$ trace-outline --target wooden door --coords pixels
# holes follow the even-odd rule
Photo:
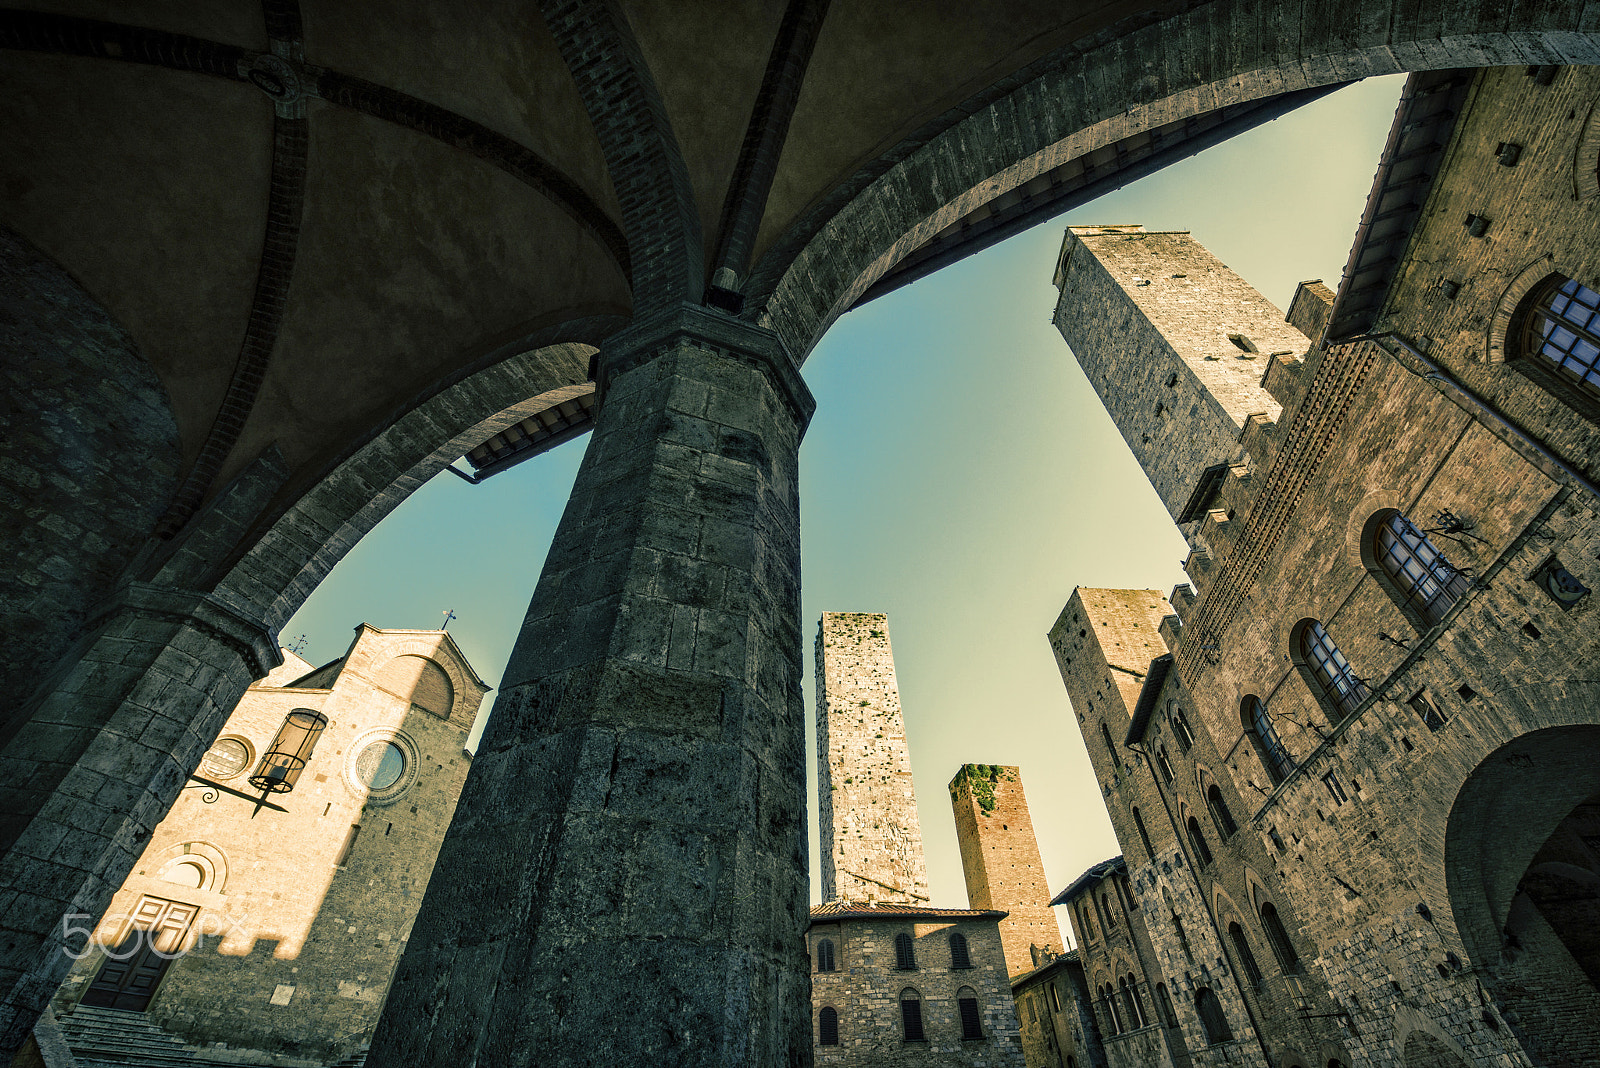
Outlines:
[[[106,950],[106,960],[81,1002],[86,1005],[141,1012],[147,1009],[164,973],[174,959],[182,954],[189,931],[200,910],[198,906],[146,896],[140,900],[115,949]]]

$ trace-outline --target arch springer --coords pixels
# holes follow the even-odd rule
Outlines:
[[[648,363],[684,341],[756,367],[765,374],[777,395],[783,399],[802,437],[816,408],[816,402],[791,355],[776,332],[697,304],[681,303],[648,315],[607,340],[595,355],[591,374],[596,384],[597,407],[602,407],[609,384],[616,375]]]

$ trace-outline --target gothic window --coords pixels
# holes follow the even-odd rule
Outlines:
[[[1339,720],[1353,711],[1370,695],[1367,686],[1355,673],[1321,623],[1316,620],[1306,620],[1299,629],[1298,648],[1302,668],[1308,673],[1314,690],[1328,707],[1331,717]]]
[[[1399,512],[1391,510],[1378,516],[1372,546],[1374,559],[1389,582],[1402,610],[1424,629],[1440,621],[1470,585],[1470,579],[1457,569],[1409,519]]]
[[[1172,728],[1181,749],[1187,752],[1194,744],[1194,735],[1182,708],[1174,708],[1171,718]]]
[[[1240,967],[1251,986],[1261,989],[1264,980],[1242,928],[1238,922],[1229,924],[1228,933],[1240,962]]]
[[[1131,1028],[1138,1028],[1146,1026],[1148,1022],[1142,1000],[1137,988],[1137,980],[1133,975],[1123,977],[1120,983],[1122,997]]]
[[[1078,912],[1081,926],[1086,940],[1094,937],[1094,929],[1092,924],[1090,911],[1080,902],[1078,908]]]
[[[1156,988],[1156,997],[1163,1020],[1167,1027],[1177,1027],[1178,1023],[1172,1001],[1165,985],[1157,983]]]
[[[1104,927],[1108,930],[1115,929],[1118,925],[1114,909],[1109,902],[1109,896],[1105,893],[1100,894],[1100,903],[1102,911]]]
[[[967,1040],[980,1040],[984,1038],[979,1003],[976,992],[971,987],[962,987],[957,993],[957,1005],[962,1027],[962,1039]]]
[[[1109,1022],[1109,1033],[1114,1036],[1122,1033],[1127,1030],[1123,1023],[1122,1011],[1117,1000],[1114,987],[1108,983],[1101,988],[1101,995]]]
[[[1139,809],[1135,806],[1131,809],[1132,817],[1144,848],[1150,859],[1154,861],[1154,850]]]
[[[839,1046],[838,1019],[837,1011],[832,1006],[825,1006],[820,1010],[819,1017],[820,1045],[827,1046]]]
[[[950,934],[949,941],[952,969],[970,969],[972,965],[970,959],[967,940],[963,934],[958,932]]]
[[[915,959],[913,940],[909,933],[901,932],[895,936],[895,945],[897,968],[901,970],[915,970],[917,966]]]
[[[1516,347],[1521,358],[1541,369],[1554,372],[1559,381],[1575,386],[1590,395],[1600,394],[1600,306],[1600,294],[1571,278],[1555,275],[1531,292],[1529,301],[1521,318],[1520,344]]]
[[[1059,1013],[1062,1012],[1059,991],[1057,984],[1053,983],[1047,987],[1049,1003],[1055,1012]]]
[[[834,972],[836,968],[834,945],[830,939],[822,939],[817,943],[816,950],[817,972]]]
[[[1233,1036],[1220,1003],[1213,991],[1205,987],[1200,987],[1195,990],[1194,997],[1195,1005],[1208,1045],[1214,1045],[1232,1040]]]
[[[925,1041],[920,994],[912,988],[906,988],[900,994],[900,1006],[903,1029],[903,1041]]]
[[[1187,820],[1187,830],[1197,863],[1202,867],[1207,867],[1212,863],[1213,857],[1196,817],[1190,816]]]
[[[1268,777],[1274,785],[1281,783],[1296,765],[1279,738],[1264,704],[1255,695],[1245,696],[1242,706],[1241,716],[1245,730],[1250,737]]]
[[[1158,767],[1165,782],[1170,784],[1174,781],[1175,777],[1165,746],[1157,746],[1156,757]]]
[[[1270,947],[1284,973],[1295,974],[1301,972],[1301,964],[1274,905],[1270,902],[1264,902],[1260,908],[1260,919]]]
[[[1221,794],[1219,787],[1213,782],[1206,791],[1207,805],[1220,836],[1224,841],[1232,837],[1237,832],[1237,826]]]

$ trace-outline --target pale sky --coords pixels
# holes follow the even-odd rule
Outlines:
[[[1184,544],[1051,323],[1056,294],[1050,279],[1065,225],[1141,223],[1152,229],[1186,230],[1282,309],[1301,279],[1321,278],[1336,289],[1403,81],[1398,75],[1354,86],[1039,227],[841,318],[803,368],[819,405],[801,451],[803,620],[807,706],[813,709],[811,643],[822,610],[888,613],[934,906],[967,906],[946,785],[962,762],[1020,765],[1052,892],[1118,849],[1045,635],[1075,586],[1157,588],[1164,592],[1183,579]],[[438,627],[447,608],[458,614],[449,629],[482,678],[497,685],[587,440],[586,436],[475,487],[443,472],[404,503],[341,562],[281,633],[285,646],[305,635],[304,657],[319,664],[342,655],[358,623],[399,628]],[[813,902],[819,900],[814,804],[811,833]]]

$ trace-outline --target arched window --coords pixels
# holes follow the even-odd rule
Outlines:
[[[913,939],[909,933],[901,932],[895,936],[895,944],[897,968],[901,970],[915,970],[916,966]]]
[[[1054,1012],[1059,1013],[1062,1011],[1058,985],[1052,982],[1047,988],[1048,994],[1048,1001]]]
[[[1145,1026],[1149,1023],[1137,986],[1137,980],[1133,975],[1123,977],[1120,983],[1122,996],[1127,1012],[1131,1028],[1137,1028]]]
[[[1103,911],[1104,926],[1108,931],[1116,928],[1118,925],[1114,908],[1110,904],[1108,894],[1102,893],[1100,896],[1100,904]]]
[[[1222,1008],[1215,994],[1209,988],[1199,987],[1194,992],[1194,1002],[1208,1045],[1214,1045],[1232,1040],[1233,1036]]]
[[[1118,1003],[1113,985],[1106,983],[1101,990],[1101,997],[1104,1003],[1106,1014],[1110,1022],[1109,1029],[1111,1035],[1118,1035],[1127,1030],[1123,1022],[1122,1010]]]
[[[984,1038],[978,996],[971,987],[961,987],[957,993],[957,1006],[962,1028],[962,1040],[980,1040]]]
[[[1399,512],[1391,510],[1378,516],[1373,538],[1372,549],[1374,560],[1390,582],[1402,609],[1417,623],[1428,626],[1439,622],[1470,586],[1470,579],[1454,566],[1410,520]]]
[[[903,1041],[925,1041],[920,993],[911,988],[905,988],[900,995],[900,1006],[903,1029]]]
[[[1167,989],[1164,984],[1156,984],[1156,997],[1164,1023],[1169,1028],[1178,1026],[1174,1007]]]
[[[1144,848],[1150,859],[1154,860],[1154,850],[1148,833],[1139,809],[1135,806],[1131,810],[1132,817]]]
[[[1171,784],[1176,778],[1166,750],[1164,746],[1158,746],[1156,753],[1156,761],[1161,774],[1166,783]]]
[[[1223,841],[1230,838],[1237,832],[1237,826],[1221,794],[1219,787],[1213,782],[1206,791],[1207,806]]]
[[[1270,902],[1264,902],[1260,908],[1260,919],[1269,944],[1283,971],[1289,974],[1298,974],[1301,970],[1301,964],[1274,905]]]
[[[1560,381],[1576,386],[1591,395],[1600,393],[1600,316],[1600,294],[1571,278],[1555,275],[1532,291],[1530,304],[1522,317],[1520,342],[1517,347],[1520,356],[1548,371],[1554,371]]]
[[[1295,763],[1279,739],[1265,706],[1256,696],[1249,695],[1244,698],[1241,709],[1241,717],[1245,730],[1250,736],[1269,779],[1275,785],[1282,782],[1295,767]]]
[[[1241,925],[1235,922],[1229,925],[1228,933],[1239,959],[1240,967],[1251,986],[1258,989],[1262,987],[1264,980]]]
[[[1091,918],[1090,910],[1081,901],[1077,909],[1080,921],[1084,934],[1086,940],[1094,937],[1095,933]]]
[[[1202,867],[1207,867],[1212,863],[1213,857],[1196,817],[1190,816],[1187,821],[1188,834],[1195,854],[1196,862]]]
[[[972,966],[970,958],[967,940],[963,934],[958,932],[950,934],[949,943],[952,969],[970,969]]]
[[[1181,749],[1187,752],[1194,744],[1194,736],[1183,708],[1174,707],[1171,717],[1171,721],[1174,734]]]
[[[817,972],[835,972],[836,968],[834,945],[830,939],[821,939],[816,945]]]
[[[1350,665],[1319,621],[1308,620],[1299,627],[1298,651],[1304,668],[1310,676],[1314,689],[1328,707],[1333,718],[1340,719],[1352,712],[1370,695],[1364,682],[1356,676]]]
[[[819,1013],[819,1044],[825,1046],[839,1046],[838,1019],[838,1013],[832,1006],[824,1006]]]

